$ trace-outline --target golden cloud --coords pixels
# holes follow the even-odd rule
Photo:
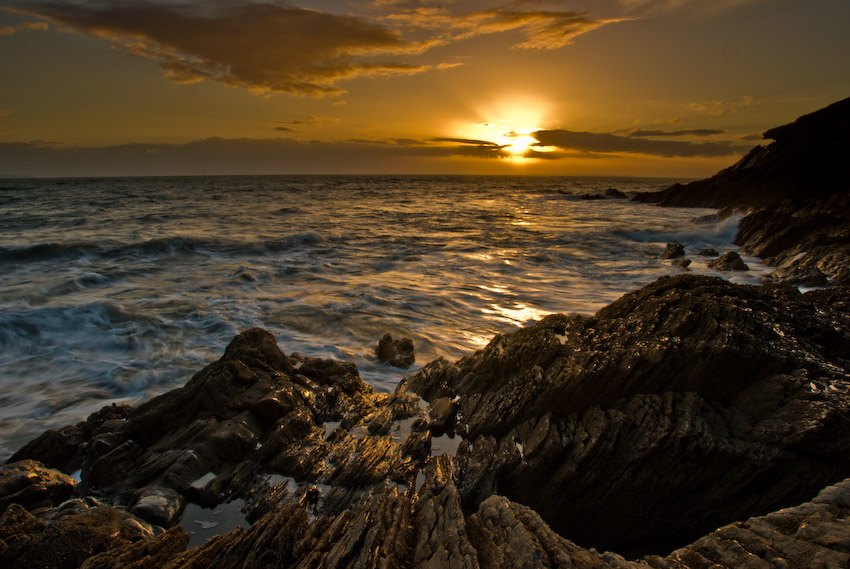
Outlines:
[[[48,29],[48,24],[44,22],[26,22],[20,24],[0,27],[0,36],[12,35],[21,31],[44,31]]]
[[[411,29],[430,30],[442,30],[442,34],[416,44],[422,49],[484,35],[518,30],[526,39],[513,46],[519,49],[558,49],[570,43],[575,37],[614,22],[624,21],[624,18],[606,19],[593,19],[587,13],[551,11],[532,11],[500,8],[457,14],[443,6],[422,5],[418,2],[415,7],[397,11],[384,17],[386,21]]]
[[[152,3],[137,1],[116,3],[102,2],[75,4],[52,2],[37,3],[17,11],[53,22],[69,30],[107,39],[136,55],[157,60],[169,78],[182,83],[191,83],[209,79],[258,92],[282,92],[300,95],[319,96],[345,92],[335,84],[340,80],[356,77],[421,73],[433,67],[374,59],[377,55],[407,53],[417,48],[386,27],[355,16],[336,15],[284,5],[234,2],[220,2],[212,5]]]

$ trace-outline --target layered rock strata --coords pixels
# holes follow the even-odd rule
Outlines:
[[[704,276],[668,277],[624,297],[591,317],[553,315],[529,328],[494,338],[487,347],[453,364],[439,359],[403,381],[393,394],[374,393],[351,364],[282,353],[269,333],[254,328],[236,337],[219,360],[195,375],[185,386],[136,407],[107,407],[81,424],[46,433],[20,450],[0,472],[0,567],[165,567],[170,568],[307,567],[656,567],[785,567],[844,566],[850,558],[850,483],[841,481],[850,475],[850,317],[848,297],[838,290],[802,295],[795,289],[740,286]],[[241,526],[186,550],[202,506],[243,511]],[[452,434],[460,444],[455,456],[436,450]],[[61,474],[81,470],[80,483]]]

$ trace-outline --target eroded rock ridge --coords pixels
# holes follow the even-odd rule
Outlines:
[[[706,276],[668,277],[625,296],[592,317],[553,315],[528,328],[495,337],[486,348],[454,363],[438,359],[407,378],[392,394],[374,393],[351,364],[282,353],[270,333],[254,328],[234,338],[222,358],[196,374],[185,386],[138,406],[108,406],[79,424],[46,433],[22,448],[0,472],[0,565],[7,567],[387,567],[705,567],[840,566],[850,563],[850,482],[850,383],[850,304],[841,289],[802,295],[794,288],[740,286]],[[207,520],[196,520],[199,506],[242,509],[242,526],[187,549]],[[454,436],[456,455],[437,450]],[[66,475],[79,471],[80,483]]]

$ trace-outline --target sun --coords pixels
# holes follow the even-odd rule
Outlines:
[[[531,134],[540,129],[538,126],[519,128],[507,126],[507,131],[505,127],[499,128],[500,133],[493,133],[496,135],[491,137],[493,141],[503,147],[502,149],[507,152],[513,157],[517,158],[521,158],[525,157],[526,153],[534,147],[538,142]]]
[[[518,97],[506,97],[490,103],[480,105],[476,110],[478,121],[457,124],[455,131],[464,138],[491,142],[499,146],[509,159],[519,162],[534,159],[529,156],[530,151],[543,151],[547,150],[536,146],[538,142],[533,133],[544,128],[549,106],[536,98],[516,96]]]

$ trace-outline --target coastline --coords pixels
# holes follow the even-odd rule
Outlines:
[[[713,563],[731,568],[755,560],[793,567],[842,566],[850,561],[850,530],[840,520],[850,514],[850,420],[844,412],[850,402],[850,315],[843,241],[848,222],[837,214],[842,197],[755,210],[742,220],[739,245],[762,253],[778,267],[774,284],[736,285],[716,278],[687,275],[664,277],[621,298],[591,316],[552,315],[527,328],[494,337],[486,347],[453,363],[439,358],[408,377],[391,394],[375,393],[353,364],[281,352],[270,333],[254,328],[235,337],[219,360],[198,372],[186,385],[136,407],[108,406],[79,424],[44,434],[18,451],[0,471],[0,559],[19,566],[72,558],[82,567],[239,567],[243,566],[356,567],[701,567]],[[241,501],[245,524],[186,552],[187,529],[216,523],[213,518],[182,520],[187,503],[210,507]],[[815,226],[827,228],[815,250],[809,240]],[[802,294],[795,287],[815,283],[831,287]],[[458,446],[454,453],[441,452],[450,438]]]

